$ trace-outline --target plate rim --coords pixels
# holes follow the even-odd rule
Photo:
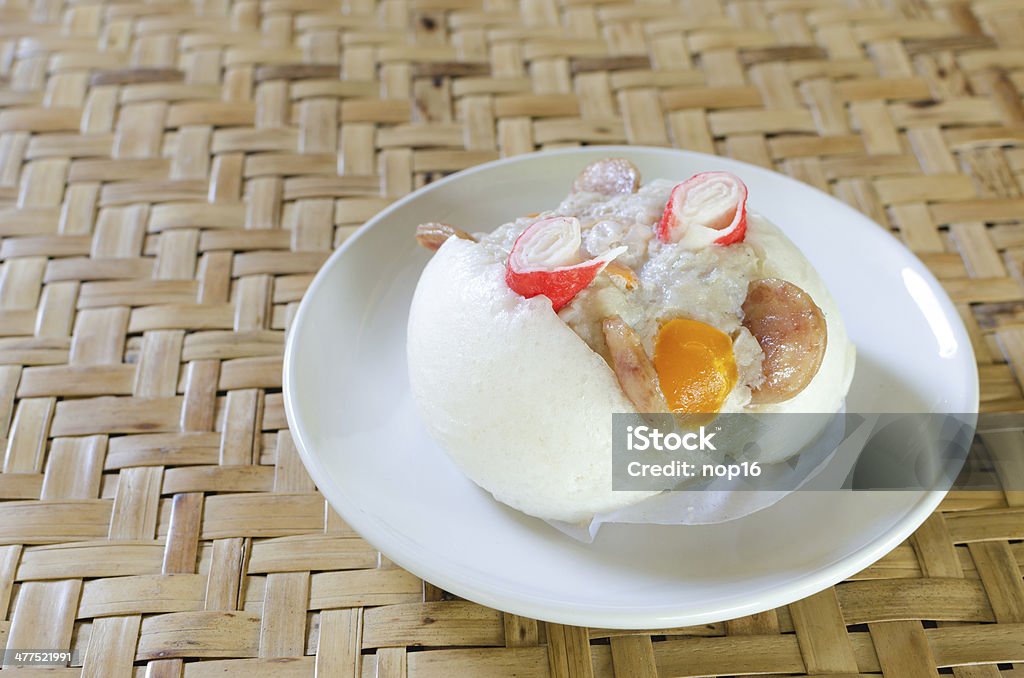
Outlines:
[[[282,391],[286,418],[295,446],[317,488],[334,510],[366,541],[406,571],[460,597],[497,609],[526,617],[563,624],[631,630],[672,627],[715,622],[774,609],[833,586],[880,559],[917,530],[945,497],[946,491],[924,491],[899,522],[852,553],[800,576],[796,581],[769,586],[749,601],[726,609],[690,613],[676,605],[625,609],[618,607],[556,604],[530,595],[506,597],[486,587],[451,576],[426,564],[410,562],[396,537],[368,528],[361,516],[367,512],[332,487],[330,473],[311,450],[296,417],[294,397],[295,328],[300,326],[319,287],[323,285],[327,270],[364,235],[394,212],[423,195],[471,174],[503,165],[521,163],[552,155],[599,155],[605,153],[650,153],[691,156],[708,164],[724,160],[744,166],[745,171],[772,175],[829,198],[837,208],[874,224],[902,254],[919,263],[925,280],[935,294],[974,367],[967,397],[972,406],[968,413],[978,413],[980,399],[976,357],[966,329],[945,289],[927,266],[905,244],[871,218],[827,192],[785,174],[736,159],[678,148],[622,145],[597,145],[537,151],[498,159],[461,170],[406,194],[367,220],[326,259],[310,283],[288,328],[283,359]]]

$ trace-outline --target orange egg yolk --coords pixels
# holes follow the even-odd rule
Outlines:
[[[662,391],[671,410],[678,413],[718,413],[737,380],[737,369],[730,337],[716,328],[701,322],[689,319],[674,319],[664,324],[657,335],[655,347],[654,364]]]

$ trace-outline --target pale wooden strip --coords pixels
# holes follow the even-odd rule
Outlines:
[[[132,678],[134,674],[134,657],[136,640],[141,626],[141,617],[137,616],[103,618],[95,620],[92,625],[82,667],[82,678]]]
[[[1015,279],[1009,277],[980,279],[976,278],[947,278],[942,281],[944,287],[952,299],[956,302],[990,302],[1013,301],[1021,299],[1024,295],[1024,290]]]
[[[255,230],[242,230],[203,231],[198,248],[203,251],[224,250],[244,251],[261,250],[288,249],[291,242],[291,234],[285,230],[270,230],[266,229],[253,231]]]
[[[214,540],[213,550],[208,579],[205,601],[205,610],[235,610],[238,606],[248,546],[248,540],[237,538]]]
[[[942,512],[935,512],[915,532],[911,537],[911,541],[923,574],[928,577],[963,577],[963,569],[948,531]]]
[[[484,646],[504,645],[503,629],[500,612],[467,602],[458,601],[447,603],[405,603],[364,610],[363,648],[403,646],[414,644],[429,646],[471,645]]]
[[[109,365],[121,363],[122,359],[129,314],[128,309],[120,307],[106,309],[84,310],[77,314],[69,362],[73,365]]]
[[[966,513],[951,514],[946,516],[946,522],[950,537],[955,543],[960,543],[1014,539],[1024,539],[1024,509],[1017,508],[991,511],[974,511]]]
[[[62,365],[29,367],[24,370],[18,389],[18,396],[22,398],[37,398],[41,396],[61,396],[65,397],[84,396],[128,395],[132,393],[136,370],[132,365],[121,364],[117,365]]]
[[[382,648],[373,656],[375,660],[373,675],[377,678],[406,678],[408,674],[408,654],[405,648]],[[364,662],[364,676],[371,667],[368,662]]]
[[[77,159],[71,162],[67,181],[73,183],[113,181],[135,179],[159,179],[166,178],[170,167],[170,162],[164,158],[150,158],[90,159]]]
[[[728,136],[725,142],[726,154],[746,162],[764,167],[771,167],[772,162],[766,145],[765,138],[762,134],[747,134],[735,133]]]
[[[857,664],[846,630],[845,610],[841,610],[836,588],[830,588],[788,606],[803,659],[808,673],[828,673],[857,672]]]
[[[235,331],[258,331],[267,326],[267,321],[270,313],[272,276],[265,274],[255,274],[240,278],[237,284],[235,301],[236,311],[234,327]],[[246,255],[242,254],[235,257],[234,275],[240,275],[238,267],[238,258]],[[318,257],[323,257],[318,253],[313,254]]]
[[[221,201],[216,203],[198,202],[178,202],[155,205],[150,211],[147,227],[150,232],[181,228],[226,229],[240,228],[244,225],[245,215],[245,205],[241,202]]]
[[[126,258],[139,256],[142,252],[146,221],[148,214],[148,207],[144,205],[101,209],[94,233],[91,254],[92,258]]]
[[[249,180],[244,223],[246,229],[274,229],[279,227],[279,222],[283,189],[283,182],[280,177],[260,177]]]
[[[110,539],[150,539],[155,535],[158,518],[160,493],[163,471],[163,467],[141,467],[121,469],[111,516],[109,535]]]
[[[163,125],[168,108],[167,103],[160,101],[133,104],[123,107],[119,114],[113,154],[114,158],[139,158],[156,156],[159,152],[159,146],[162,135]]]
[[[198,244],[200,235],[197,229],[183,229],[168,232],[161,234],[159,241],[156,260],[154,267],[154,277],[167,280],[176,279],[190,280],[194,277],[196,268]]]
[[[1024,434],[1018,431],[981,434],[981,439],[990,452],[1000,484],[1004,489],[1007,505],[1016,507],[1024,506],[1024,456],[1020,452],[1024,443]],[[1010,393],[1016,395],[1015,390]]]
[[[387,645],[396,640],[399,628],[410,627],[429,635],[432,630],[425,628],[428,623],[416,617],[415,613],[422,595],[422,581],[399,568],[389,568],[315,573],[312,577],[310,592],[310,609],[369,606],[390,606],[378,608],[383,612],[373,614],[363,623],[374,625],[370,637],[364,640],[365,647]],[[483,608],[447,608],[448,603],[442,603],[438,609],[448,612],[441,617],[448,621],[438,630],[438,634],[450,633],[457,634],[465,631],[478,639],[484,636],[492,640],[498,634],[491,622],[493,616]],[[422,612],[433,620],[429,613],[435,608],[428,608]],[[474,629],[478,622],[485,628]],[[389,627],[391,623],[399,624],[394,628]],[[468,644],[495,644],[489,642]]]
[[[907,137],[922,168],[928,175],[954,173],[958,171],[957,163],[942,137],[941,130],[937,127],[921,127],[906,130]]]
[[[150,330],[172,329],[195,330],[230,329],[233,325],[234,308],[229,304],[212,304],[156,305],[132,309],[128,327],[129,332],[144,332]]]
[[[166,538],[166,544],[163,556],[162,573],[191,573],[196,572],[199,543],[203,497],[201,493],[176,494],[172,503],[170,521]]]
[[[314,675],[321,676],[348,675],[318,672],[312,657],[293,657],[281,659],[244,659],[218,660],[186,663],[184,667],[184,678],[309,678]],[[364,678],[356,674],[352,674],[357,678]]]
[[[408,669],[410,678],[447,678],[451,676],[476,676],[480,678],[501,678],[514,674],[518,678],[549,678],[551,675],[548,668],[548,653],[544,647],[523,647],[504,649],[485,648],[473,649],[444,649],[427,652],[413,652],[408,655]]]
[[[83,257],[70,257],[49,261],[44,281],[48,283],[65,282],[64,288],[74,293],[65,292],[71,299],[70,308],[74,308],[79,288],[78,281],[99,280],[132,279],[148,277],[152,271],[152,259],[140,257],[130,257],[115,259],[98,259]],[[44,295],[54,285],[50,284],[44,288]],[[68,332],[64,331],[60,336],[65,336]]]
[[[168,469],[164,472],[163,493],[168,494],[202,492],[267,492],[273,488],[274,470],[268,466],[250,465],[218,466],[194,466],[183,468]]]
[[[221,657],[255,657],[258,649],[260,619],[258,615],[236,611],[195,611],[164,614],[150,617],[143,620],[136,650],[136,660],[176,657],[216,658]]]
[[[593,668],[587,631],[585,628],[547,623],[545,627],[548,643],[548,661],[550,673],[553,678],[593,678]]]
[[[55,398],[25,398],[20,401],[12,424],[10,437],[8,438],[3,471],[7,473],[21,472],[38,473],[42,470],[43,457],[48,434],[57,435],[50,420],[54,419]]]
[[[9,434],[16,401],[16,395],[23,372],[21,366],[12,366],[0,365],[0,437],[6,438]]]
[[[656,90],[635,89],[622,92],[619,96],[619,104],[624,118],[627,140],[633,144],[662,146],[668,144],[668,137],[665,127],[664,117]]]
[[[0,256],[6,259],[43,256],[54,257],[59,257],[81,255],[88,255],[90,251],[91,238],[86,236],[60,235],[62,236],[46,236],[11,238],[5,239],[0,250]],[[25,311],[30,311],[35,309],[21,309]],[[44,272],[43,280],[48,267]]]
[[[361,538],[311,534],[254,541],[248,567],[249,574],[292,571],[315,570],[327,571],[372,568],[377,564],[377,551]],[[331,591],[325,585],[322,589],[317,579],[323,575],[315,574],[313,578],[313,597],[329,595]],[[410,581],[409,590],[413,587]]]
[[[48,582],[28,582],[21,585],[15,604],[7,637],[7,646],[14,649],[66,649],[71,647],[74,618],[81,587],[81,580],[64,580]],[[4,663],[4,670],[10,664]]]
[[[16,545],[0,546],[0,616],[8,617],[7,613],[14,585],[17,569],[23,546]],[[4,635],[0,635],[0,647],[7,647],[3,642],[5,639]]]
[[[216,406],[216,395],[218,376],[219,362],[215,360],[197,360],[189,362],[186,374],[184,401],[181,419],[181,428],[187,431],[199,431],[212,429],[214,424],[214,413]]]
[[[289,431],[280,431],[277,438],[277,450],[274,474],[274,492],[311,492],[315,490],[315,486],[300,458]]]
[[[958,626],[930,629],[924,631],[934,657],[932,666],[943,667],[973,665],[981,663],[1016,662],[1024,661],[1024,648],[1021,647],[1020,638],[1024,630],[1024,625],[1017,623],[1003,623],[995,625],[980,625]]]
[[[158,304],[187,304],[195,301],[198,288],[196,281],[168,280],[134,280],[132,281],[94,282],[86,282],[81,286],[78,304],[80,308],[95,308],[109,306],[138,306]]]
[[[340,610],[325,610],[320,614],[319,639],[317,647],[315,670],[317,676],[330,676],[340,678],[360,678],[362,669],[362,608]]]
[[[259,647],[259,656],[265,658],[299,656],[303,653],[305,646],[306,609],[310,594],[310,576],[308,572],[291,572],[287,573],[271,573],[267,578],[262,613]]]
[[[200,261],[199,274],[200,288],[198,298],[198,302],[202,304],[219,303],[228,303],[231,280],[231,272],[230,268],[232,256],[230,252],[212,252],[203,255]]]
[[[8,364],[31,365],[62,364],[67,362],[70,344],[70,340],[51,337],[43,337],[39,338],[0,338],[0,365]]]
[[[869,629],[883,674],[912,678],[937,678],[936,661],[921,624],[917,621],[892,621],[869,624]]]
[[[259,414],[262,408],[262,392],[255,389],[228,392],[225,425],[220,451],[220,461],[221,465],[250,464],[254,462],[255,442],[255,433],[258,429]]]
[[[75,313],[75,301],[78,294],[78,283],[50,283],[43,288],[43,295],[39,302],[39,311],[36,316],[35,334],[39,337],[66,337],[70,335]]]
[[[211,126],[188,126],[179,130],[176,141],[176,151],[170,166],[170,178],[175,180],[186,179],[206,179],[209,171],[209,149],[212,133]]]
[[[285,414],[282,394],[268,393],[265,398],[265,403],[263,417],[263,430],[279,430],[287,427],[288,423]]]
[[[816,128],[811,114],[803,109],[766,111],[765,110],[742,110],[708,112],[709,126],[715,135],[722,135],[754,133],[814,132]]]
[[[657,643],[654,649],[659,675],[699,676],[731,673],[806,673],[796,636],[779,635],[775,636],[748,636],[717,638],[698,638],[674,640]]]
[[[945,251],[945,244],[938,231],[937,225],[933,222],[927,206],[923,203],[894,205],[890,208],[900,231],[901,236],[905,244],[917,253],[928,252],[938,253]]]
[[[160,572],[160,561],[163,548],[161,543],[152,541],[136,542],[83,541],[78,543],[57,544],[50,546],[30,547],[24,551],[17,572],[17,579],[22,580],[95,577],[115,577],[129,575],[154,574]]]
[[[141,353],[139,357],[133,395],[142,398],[168,397],[176,395],[181,352],[185,333],[181,330],[157,330],[144,333]]]
[[[46,471],[40,496],[41,500],[70,499],[94,499],[99,497],[103,466],[103,459],[107,444],[107,436],[92,436],[81,438],[58,438],[53,441],[47,461]]]
[[[996,123],[1001,121],[997,110],[992,100],[982,97],[962,97],[940,101],[931,101],[924,105],[901,103],[890,104],[888,108],[895,123],[902,126],[935,125],[962,125]]]
[[[981,542],[967,545],[976,566],[996,621],[1002,623],[1024,623],[1024,578],[1008,544],[1004,542]]]
[[[7,499],[35,499],[40,496],[44,475],[35,473],[5,473],[0,475],[0,498]]]
[[[889,114],[888,109],[882,101],[858,101],[850,104],[850,111],[856,121],[858,130],[861,134],[864,146],[868,153],[875,154],[901,153],[901,143],[896,129]]]
[[[87,435],[101,433],[147,433],[177,430],[182,398],[176,397],[141,399],[124,397],[112,398],[100,398],[58,402],[51,429],[51,436]]]
[[[651,638],[647,635],[634,635],[613,637],[610,642],[614,671],[616,678],[657,678],[658,675]]]
[[[904,579],[889,581],[882,580],[844,583],[835,588],[846,624],[896,620],[921,619],[959,621],[994,621],[993,613],[980,582],[963,579],[932,578],[914,580]]]
[[[220,435],[212,432],[191,432],[189,433],[171,433],[122,436],[111,439],[104,466],[106,470],[111,470],[134,466],[188,465],[213,464],[217,462]]]
[[[884,203],[910,203],[926,201],[945,202],[969,199],[975,196],[974,188],[968,177],[958,174],[897,177],[878,179],[874,182],[875,189]]]
[[[247,358],[226,361],[222,362],[218,389],[232,391],[236,389],[269,388],[280,388],[282,384],[282,359],[277,357],[262,357],[258,358]]]
[[[503,622],[506,647],[519,647],[534,646],[538,644],[539,636],[538,621],[506,612],[503,616]]]

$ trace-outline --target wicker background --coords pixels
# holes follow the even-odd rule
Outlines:
[[[537,148],[600,142],[670,145],[727,155],[780,170],[831,192],[894,230],[942,279],[973,335],[985,410],[1024,410],[1024,106],[1024,4],[1019,0],[850,0],[646,0],[110,0],[0,0],[0,438],[0,648],[82,648],[85,663],[53,675],[101,677],[413,676],[650,677],[757,674],[1024,677],[1007,662],[1024,660],[1024,496],[994,492],[951,496],[913,538],[854,579],[786,608],[716,625],[628,634],[539,623],[459,601],[388,564],[327,508],[298,460],[283,414],[280,386],[284,332],[307,283],[335,245],[389,201],[446,172]]]

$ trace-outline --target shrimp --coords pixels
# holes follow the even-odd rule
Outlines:
[[[611,366],[624,393],[640,413],[655,413],[670,412],[659,384],[659,380],[652,361],[646,353],[637,332],[617,315],[603,319],[602,328],[608,350]]]
[[[455,237],[476,242],[476,238],[462,230],[448,224],[437,222],[432,222],[417,225],[415,237],[418,243],[425,248],[435,251],[451,237]]]
[[[743,324],[757,340],[765,354],[762,370],[764,375],[764,382],[753,391],[752,404],[777,403],[792,398],[806,387],[817,373],[823,360],[827,345],[827,325],[822,311],[804,290],[790,282],[775,278],[768,278],[751,282],[742,309],[744,313]]]

